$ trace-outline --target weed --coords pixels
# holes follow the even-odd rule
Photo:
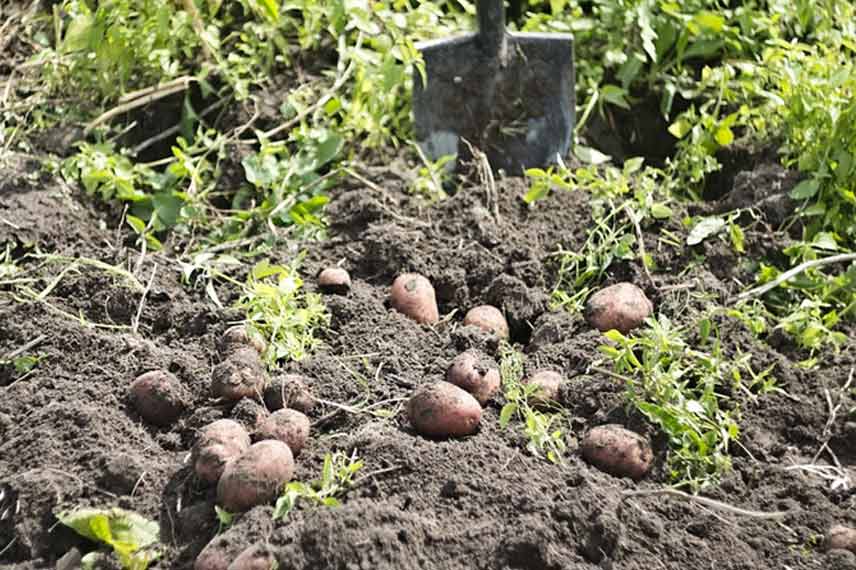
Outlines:
[[[269,366],[275,367],[280,361],[301,359],[318,344],[317,330],[328,323],[329,317],[319,295],[302,291],[303,282],[298,273],[299,259],[289,267],[269,264],[266,260],[256,264],[249,273],[243,294],[236,306],[245,313],[248,325],[268,342],[264,357]]]
[[[307,483],[295,481],[287,483],[275,506],[273,518],[285,520],[300,500],[308,501],[316,505],[331,507],[340,506],[339,498],[352,486],[354,475],[364,466],[364,462],[356,457],[356,453],[349,456],[339,450],[332,454],[326,453],[320,479]]]
[[[58,520],[85,538],[111,547],[125,570],[145,570],[160,554],[153,548],[159,540],[159,526],[156,522],[150,521],[136,513],[117,508],[105,509],[80,508],[69,512],[64,512],[57,515]],[[94,568],[94,552],[84,557],[83,568]]]
[[[545,458],[552,463],[562,463],[566,446],[562,429],[554,426],[563,421],[565,415],[560,412],[549,413],[536,410],[529,400],[539,388],[533,384],[523,384],[523,355],[504,343],[501,352],[500,373],[506,402],[500,413],[500,427],[506,428],[513,418],[521,423],[525,434],[528,439],[527,449],[533,456]]]

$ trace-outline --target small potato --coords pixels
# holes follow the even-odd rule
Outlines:
[[[441,381],[435,383],[421,386],[416,390],[407,403],[407,414],[412,427],[421,435],[431,437],[455,437],[469,435],[476,431],[480,422],[482,409],[479,403],[471,394],[449,382]]]
[[[310,430],[310,420],[305,414],[293,409],[280,409],[270,415],[260,423],[255,433],[256,439],[261,440],[277,440],[287,444],[295,456],[299,454],[308,439]]]
[[[218,481],[228,463],[234,460],[250,447],[251,441],[249,435],[240,423],[227,419],[222,419],[213,422],[202,429],[192,452],[191,457],[197,477],[206,483],[213,484]]]
[[[509,327],[507,321],[501,311],[496,307],[489,305],[483,305],[472,308],[468,311],[463,322],[464,326],[472,325],[491,333],[502,339],[507,339],[509,336]]]
[[[163,427],[171,425],[180,415],[185,407],[186,392],[178,379],[167,371],[156,370],[142,374],[133,381],[130,386],[130,400],[135,409],[144,420],[152,424]]]
[[[255,506],[270,502],[279,492],[283,484],[292,478],[294,471],[294,459],[290,448],[284,442],[273,440],[266,440],[254,444],[235,460],[227,464],[217,486],[217,501],[221,507],[232,513],[243,512]]]
[[[218,349],[222,358],[227,357],[239,349],[249,347],[255,349],[260,356],[266,351],[267,344],[260,334],[250,331],[246,325],[235,325],[226,330],[223,334],[218,343]]]
[[[472,394],[483,407],[489,401],[500,385],[500,376],[498,367],[492,359],[480,351],[472,349],[457,356],[452,362],[447,371],[446,380]]]
[[[619,477],[629,477],[637,480],[643,477],[650,469],[653,458],[653,454],[649,443],[644,437],[617,424],[609,424],[592,428],[581,441],[581,451],[584,458],[598,469]]]
[[[274,411],[284,408],[291,408],[307,414],[315,407],[315,400],[307,386],[306,377],[296,374],[284,374],[276,377],[264,391],[264,402],[269,410]]]
[[[260,397],[267,383],[267,376],[259,355],[255,349],[245,347],[237,350],[230,355],[222,362],[215,367],[212,376],[212,393],[217,397],[235,401],[245,397],[249,398]]]
[[[276,567],[276,559],[270,548],[262,544],[258,544],[249,547],[243,551],[229,566],[227,570],[271,570]]]
[[[533,384],[538,386],[538,389],[534,392],[530,398],[530,402],[534,405],[539,406],[546,406],[553,402],[557,401],[560,386],[563,380],[561,374],[552,370],[544,369],[537,371],[527,378],[523,380],[523,384]]]
[[[603,333],[614,329],[624,334],[642,325],[645,319],[653,313],[653,305],[642,290],[634,284],[623,282],[605,288],[593,294],[588,300],[585,307],[585,315],[588,322]]]
[[[391,290],[391,306],[399,312],[420,323],[435,323],[439,321],[439,312],[436,300],[435,290],[429,280],[420,274],[406,273],[398,276],[393,283]]]
[[[351,289],[351,279],[349,274],[345,269],[338,267],[330,267],[323,270],[318,277],[318,285],[321,291],[328,293],[345,294]]]
[[[841,550],[847,550],[856,553],[856,529],[840,525],[836,525],[831,527],[826,536],[825,545],[828,550],[840,549]]]

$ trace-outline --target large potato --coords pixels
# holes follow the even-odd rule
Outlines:
[[[191,458],[197,477],[206,483],[213,484],[218,481],[226,465],[238,457],[250,447],[251,442],[249,434],[238,422],[228,419],[222,419],[213,422],[202,429],[191,453]]]
[[[435,291],[429,280],[420,274],[406,273],[397,277],[393,283],[391,290],[391,304],[394,309],[420,323],[436,323],[439,319],[439,312],[437,304]]]
[[[240,553],[240,554],[229,566],[227,570],[271,570],[276,567],[276,559],[270,548],[262,544],[258,544],[249,547]]]
[[[432,437],[455,437],[469,435],[477,431],[481,418],[482,408],[478,401],[468,392],[448,382],[440,381],[433,384],[423,385],[416,390],[407,403],[407,414],[412,427],[422,435]]]
[[[581,451],[584,458],[589,462],[601,470],[619,477],[629,477],[633,479],[640,479],[647,473],[651,466],[653,455],[650,445],[644,437],[617,424],[608,424],[593,428],[586,435],[581,444]]]
[[[292,452],[284,442],[273,440],[266,440],[254,444],[235,460],[227,464],[217,486],[217,501],[221,507],[233,513],[246,511],[255,506],[267,503],[277,496],[285,482],[292,478],[294,471],[294,461]]]
[[[847,550],[856,553],[856,529],[840,525],[837,525],[830,528],[826,536],[825,545],[827,549],[831,550],[836,549]]]
[[[194,562],[193,570],[228,570],[231,562],[236,556],[235,552],[236,548],[235,544],[227,541],[223,539],[223,535],[219,535],[212,539],[197,556]]]
[[[642,325],[645,319],[653,313],[653,305],[642,290],[634,284],[623,282],[605,288],[593,294],[586,303],[585,312],[586,318],[591,325],[603,332],[614,329],[624,334]]]
[[[185,407],[186,392],[178,379],[167,371],[155,370],[143,374],[136,378],[130,385],[130,400],[135,409],[145,421],[158,426],[165,427],[173,423],[180,415]]]
[[[466,326],[475,326],[493,334],[502,339],[507,339],[509,336],[509,326],[502,312],[497,308],[491,305],[482,305],[470,309],[465,316],[463,323]]]
[[[260,398],[268,380],[263,364],[257,351],[253,348],[245,347],[236,350],[214,368],[212,375],[212,393],[217,397],[235,401],[245,398]]]
[[[305,377],[297,374],[283,374],[274,378],[264,392],[264,402],[269,410],[274,411],[283,408],[291,408],[307,414],[314,408],[316,402],[309,389]]]
[[[256,438],[260,440],[278,440],[287,444],[295,456],[299,454],[308,439],[310,430],[310,420],[305,414],[293,409],[280,409],[271,414],[260,423],[255,432]]]
[[[537,371],[527,378],[523,380],[523,384],[530,384],[538,387],[530,397],[530,403],[535,406],[547,406],[557,400],[560,386],[563,379],[560,373],[553,370],[545,369]]]
[[[474,396],[482,406],[486,404],[500,386],[500,374],[496,363],[489,357],[477,350],[471,349],[457,356],[452,362],[447,371],[447,381],[465,390]]]

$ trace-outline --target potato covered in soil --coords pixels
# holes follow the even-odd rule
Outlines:
[[[252,348],[245,347],[235,351],[215,367],[212,376],[212,393],[217,397],[235,401],[245,397],[249,398],[260,397],[267,383],[267,376],[258,352]]]
[[[560,386],[563,379],[560,373],[553,370],[545,369],[535,371],[531,376],[523,380],[524,384],[536,385],[538,387],[530,397],[530,401],[533,405],[540,406],[548,405],[553,402],[557,401]]]
[[[647,473],[651,466],[653,455],[650,445],[644,437],[617,424],[610,424],[592,428],[585,436],[581,443],[581,451],[584,458],[599,469],[616,476],[640,479]]]
[[[217,483],[227,464],[236,459],[250,447],[251,441],[249,435],[242,425],[231,419],[222,419],[213,422],[202,429],[192,451],[191,457],[195,472],[198,478],[207,483],[212,484]]]
[[[244,325],[235,325],[226,330],[223,334],[218,343],[218,347],[221,357],[225,358],[241,348],[253,348],[260,355],[266,351],[267,344],[260,334],[251,331]]]
[[[499,309],[491,305],[482,305],[470,309],[465,316],[463,323],[466,326],[475,326],[493,334],[502,339],[507,339],[509,336],[509,327],[506,319]]]
[[[310,430],[310,420],[305,414],[293,409],[281,409],[271,414],[258,425],[255,434],[256,440],[277,440],[287,444],[295,456],[299,454],[308,439]]]
[[[254,444],[235,460],[227,464],[217,486],[217,503],[231,513],[244,512],[255,506],[270,502],[279,493],[283,484],[292,478],[294,471],[294,459],[290,448],[284,442],[273,440],[265,440]]]
[[[345,269],[338,267],[330,267],[322,270],[318,277],[318,285],[320,290],[327,293],[345,294],[351,289],[351,279],[349,274]]]
[[[315,400],[307,386],[306,377],[296,374],[282,374],[273,379],[264,392],[264,402],[268,409],[273,411],[285,408],[291,408],[307,414],[315,407]]]
[[[436,300],[435,290],[429,280],[420,274],[412,273],[406,273],[398,276],[393,283],[391,290],[391,306],[399,312],[420,323],[436,323],[439,319],[439,312]]]
[[[472,349],[458,355],[452,362],[447,371],[446,380],[451,383],[465,390],[474,396],[482,406],[486,404],[500,386],[500,376],[498,367],[492,359],[480,351]]]
[[[642,290],[634,284],[623,282],[605,288],[593,294],[588,300],[585,307],[585,315],[588,322],[594,327],[603,332],[614,329],[624,334],[642,325],[645,319],[653,313],[653,305]]]
[[[829,530],[826,536],[825,545],[828,550],[848,550],[856,554],[856,529],[840,525],[836,525]]]
[[[421,386],[414,392],[407,404],[407,413],[410,423],[418,434],[430,437],[456,437],[470,435],[476,431],[480,423],[482,408],[478,401],[468,392],[448,382],[441,381]]]
[[[137,412],[146,421],[157,426],[166,427],[176,421],[184,409],[186,392],[178,379],[167,371],[155,370],[139,375],[130,385],[130,397],[131,403]]]
[[[202,550],[197,556],[194,562],[193,570],[228,570],[232,561],[236,555],[232,552],[235,548],[222,540],[222,534],[211,540]]]
[[[241,552],[237,558],[229,565],[227,570],[271,570],[276,567],[276,559],[270,548],[262,544],[251,546]]]

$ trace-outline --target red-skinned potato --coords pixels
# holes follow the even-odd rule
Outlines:
[[[500,385],[500,374],[496,363],[489,357],[477,350],[472,349],[458,355],[452,362],[447,371],[446,380],[451,383],[465,390],[474,396],[480,405],[484,406],[489,401]]]
[[[231,513],[244,512],[255,506],[267,503],[277,496],[283,484],[292,478],[294,471],[294,459],[290,448],[284,442],[273,440],[265,440],[254,444],[236,459],[226,465],[217,485],[217,502],[223,508]]]
[[[850,551],[856,553],[856,529],[840,525],[836,525],[831,527],[826,536],[825,545],[828,550],[838,549]]]
[[[345,294],[351,289],[351,279],[349,274],[345,269],[338,267],[330,267],[323,270],[318,277],[318,286],[323,292],[330,293]]]
[[[642,290],[638,287],[630,283],[623,282],[602,289],[593,294],[588,300],[585,307],[585,315],[588,322],[594,327],[603,332],[614,329],[625,334],[642,325],[645,319],[653,313],[653,305]]]
[[[268,380],[263,364],[258,353],[254,348],[245,347],[236,350],[214,368],[212,375],[212,393],[217,397],[235,401],[245,397],[252,398],[260,397],[267,384]]]
[[[435,290],[429,280],[420,274],[406,273],[397,277],[393,283],[391,290],[391,306],[399,312],[420,323],[436,323],[439,319],[439,312],[436,300]]]
[[[430,437],[458,437],[472,434],[478,429],[482,411],[481,405],[470,393],[448,382],[440,381],[435,383],[421,386],[414,392],[407,404],[407,413],[410,423],[418,434]]]
[[[644,437],[617,424],[610,424],[592,428],[585,436],[581,443],[581,451],[584,458],[598,469],[619,477],[628,477],[637,480],[643,477],[650,469],[653,458],[653,454],[649,443]]]
[[[314,408],[316,401],[307,385],[306,377],[296,374],[281,374],[273,379],[264,392],[264,402],[269,410],[274,411],[284,408],[291,408],[307,414]]]
[[[227,570],[270,570],[276,566],[276,559],[269,547],[261,544],[257,544],[249,547],[240,553],[240,555],[229,565]]]
[[[529,401],[536,406],[545,406],[557,400],[560,386],[563,379],[560,373],[553,370],[543,369],[535,372],[530,376],[522,381],[525,384],[533,384],[539,387],[531,396]]]
[[[169,426],[178,418],[184,409],[186,392],[178,379],[167,371],[155,370],[139,375],[130,385],[130,399],[132,404],[141,417],[149,423],[163,427]]]
[[[299,454],[308,439],[310,431],[310,420],[305,414],[293,409],[281,409],[271,414],[260,423],[255,432],[256,440],[277,440],[287,444],[295,456]]]
[[[202,429],[192,451],[191,457],[195,472],[198,478],[207,483],[214,484],[218,481],[226,465],[237,458],[250,447],[251,441],[249,435],[242,425],[235,421],[227,419],[222,419],[213,422]]]
[[[231,562],[235,556],[235,547],[222,539],[221,534],[210,541],[197,556],[194,563],[193,570],[228,570]]]
[[[223,358],[227,357],[236,351],[243,348],[253,348],[260,356],[266,351],[267,344],[263,338],[257,333],[251,333],[246,325],[236,325],[227,329],[219,340],[218,345],[218,349]]]
[[[463,323],[466,326],[472,325],[482,329],[495,335],[502,339],[507,339],[509,336],[509,329],[507,321],[501,311],[497,308],[491,305],[482,305],[470,309],[465,316]]]

